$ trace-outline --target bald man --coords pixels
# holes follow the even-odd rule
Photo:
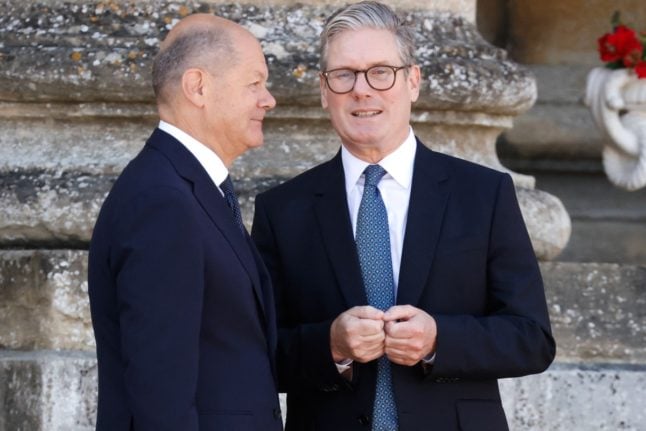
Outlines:
[[[187,17],[174,27],[162,44],[153,66],[153,84],[161,121],[139,154],[130,162],[114,185],[101,210],[91,242],[89,260],[89,294],[97,349],[99,384],[97,430],[176,430],[282,430],[282,423],[277,394],[274,358],[276,343],[274,303],[267,273],[244,227],[228,171],[233,161],[248,149],[263,145],[262,121],[267,111],[276,105],[266,86],[268,71],[260,45],[252,35],[237,24],[211,15],[198,14]]]

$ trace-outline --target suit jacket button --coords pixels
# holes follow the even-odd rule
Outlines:
[[[280,408],[274,408],[273,410],[273,414],[274,418],[278,420],[278,419],[282,419],[281,412]]]
[[[362,414],[357,418],[359,423],[362,425],[366,426],[370,424],[370,418],[364,414]]]

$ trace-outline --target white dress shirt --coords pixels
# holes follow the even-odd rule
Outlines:
[[[229,172],[223,162],[215,152],[185,132],[174,126],[164,121],[160,121],[158,127],[161,130],[169,134],[175,138],[191,152],[205,170],[222,195],[225,196],[220,188],[220,184],[224,181],[229,174]]]
[[[412,128],[410,128],[409,134],[403,143],[394,151],[378,163],[387,172],[379,182],[378,187],[386,208],[388,220],[392,264],[395,287],[395,299],[397,296],[397,292],[401,260],[411,189],[416,148],[416,140]],[[364,187],[364,177],[363,172],[370,163],[358,159],[342,146],[341,153],[345,177],[348,206],[354,235],[356,236],[356,226],[358,213]]]

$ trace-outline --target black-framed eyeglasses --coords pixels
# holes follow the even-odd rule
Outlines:
[[[368,84],[372,88],[379,91],[385,91],[390,89],[395,85],[397,72],[400,70],[410,67],[410,65],[398,66],[400,67],[385,65],[376,65],[364,70],[357,70],[345,68],[334,69],[320,73],[325,79],[328,87],[331,91],[337,94],[345,94],[351,92],[355,86],[358,74],[363,73]]]

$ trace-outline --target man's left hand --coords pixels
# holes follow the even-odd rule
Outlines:
[[[435,319],[424,311],[410,305],[397,305],[387,310],[384,316],[386,338],[385,339],[385,353],[391,362],[407,366],[413,366],[426,357],[435,352],[436,345],[437,329]]]

